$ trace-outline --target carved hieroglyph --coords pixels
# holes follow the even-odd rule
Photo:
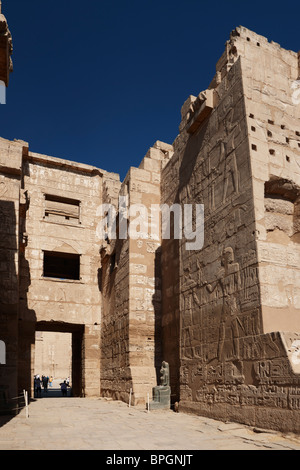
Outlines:
[[[205,245],[199,252],[186,251],[184,242],[177,247],[180,288],[178,292],[180,343],[180,408],[222,419],[231,419],[260,426],[299,431],[299,398],[299,351],[300,309],[299,180],[300,137],[299,127],[300,107],[293,104],[293,82],[299,75],[297,54],[282,49],[276,44],[241,27],[232,32],[224,53],[217,65],[216,75],[209,87],[209,92],[214,93],[213,106],[202,121],[197,115],[202,109],[194,105],[198,98],[190,97],[182,108],[181,132],[174,144],[174,158],[177,162],[177,181],[168,171],[171,162],[164,168],[162,181],[173,188],[173,203],[176,199],[181,203],[203,203],[205,208]],[[168,304],[163,302],[163,318],[168,315]],[[171,272],[171,279],[176,282],[176,274]]]
[[[107,396],[136,404],[145,403],[156,384],[162,359],[170,365],[171,402],[179,402],[179,408],[215,418],[286,431],[300,432],[300,147],[299,55],[240,26],[233,31],[216,66],[216,73],[208,87],[196,96],[190,95],[182,106],[179,133],[172,145],[158,141],[150,148],[138,168],[131,167],[124,181],[120,182],[118,176],[90,166],[30,152],[25,142],[0,140],[0,268],[1,340],[6,344],[6,365],[0,366],[0,386],[13,396],[17,395],[17,387],[27,390],[34,351],[34,329],[72,332],[72,345],[76,358],[73,369],[79,371],[79,394]],[[119,196],[148,210],[153,205],[204,205],[204,243],[201,249],[187,249],[185,237],[165,239],[159,230],[138,239],[98,239],[96,211],[100,204],[114,204],[120,220],[124,220],[124,208],[118,206]],[[43,258],[58,252],[80,262],[80,278],[51,280],[43,275]],[[149,215],[148,225],[156,229],[159,224]],[[197,224],[197,212],[193,211],[190,226]]]

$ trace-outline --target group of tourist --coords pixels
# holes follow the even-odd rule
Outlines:
[[[48,376],[42,375],[41,379],[38,373],[37,375],[34,376],[34,387],[35,397],[40,397],[41,395],[41,390],[43,385],[44,393],[47,393],[48,389],[48,383],[52,388],[53,378],[51,375],[50,377]]]
[[[37,375],[34,376],[34,394],[35,398],[37,398],[41,397],[42,387],[43,386],[44,393],[47,394],[48,390],[48,383],[51,388],[53,385],[53,378],[52,376],[48,376],[42,375],[41,379],[38,373]],[[70,380],[71,379],[67,378],[61,383],[60,384],[62,396],[67,396],[67,390],[69,386],[70,388]]]

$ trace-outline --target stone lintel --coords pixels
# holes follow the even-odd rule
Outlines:
[[[84,173],[97,174],[102,177],[107,173],[105,170],[98,169],[97,167],[92,166],[55,157],[40,154],[31,152],[29,152],[28,155],[25,155],[26,160],[33,163],[40,163],[47,164],[52,166],[61,168],[65,168],[72,171],[79,171]]]

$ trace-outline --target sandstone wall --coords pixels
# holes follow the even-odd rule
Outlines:
[[[152,388],[157,385],[157,370],[161,363],[161,337],[160,333],[161,311],[161,286],[160,263],[160,248],[161,244],[159,222],[150,208],[160,204],[161,163],[165,156],[158,143],[150,149],[138,169],[131,168],[128,176],[129,206],[136,204],[146,208],[147,214],[138,212],[129,217],[130,223],[138,217],[143,216],[147,223],[145,236],[138,239],[129,238],[129,291],[130,295],[129,308],[129,332],[130,338],[129,351],[130,365],[133,381],[134,403],[146,403],[148,394],[152,398]],[[139,231],[143,232],[143,227],[138,227]]]
[[[191,96],[182,107],[181,132],[174,144],[174,157],[179,163],[176,198],[182,203],[203,203],[205,208],[205,238],[203,250],[189,252],[185,247],[186,240],[182,240],[179,247],[180,373],[180,403],[182,409],[217,418],[277,429],[299,431],[297,422],[299,383],[297,354],[299,323],[297,312],[299,272],[298,251],[298,184],[297,155],[291,147],[287,148],[285,140],[295,135],[296,123],[292,118],[295,114],[288,89],[298,73],[297,54],[281,51],[278,45],[274,45],[241,27],[232,33],[223,55],[217,64],[215,77],[207,90],[196,97]],[[168,308],[163,308],[163,317],[168,318]],[[275,153],[269,152],[275,146]]]
[[[300,326],[300,221],[299,217],[300,185],[300,103],[295,92],[295,84],[299,75],[298,54],[283,49],[276,43],[270,43],[264,38],[241,28],[241,37],[238,43],[238,49],[243,58],[243,80],[244,84],[252,168],[259,258],[260,263],[259,268],[264,332],[277,331],[300,331]]]
[[[98,396],[100,392],[100,344],[101,298],[99,290],[97,273],[100,265],[98,241],[96,237],[96,211],[102,196],[102,174],[91,167],[32,153],[23,162],[23,184],[27,199],[26,224],[24,228],[26,236],[26,244],[21,265],[22,269],[20,275],[21,291],[20,320],[30,328],[43,330],[44,328],[56,331],[66,331],[73,332],[75,326],[83,328],[82,360],[82,364],[78,363],[78,368],[82,368],[82,386],[86,395]],[[62,276],[49,276],[44,271],[44,252],[53,253],[63,253],[80,257],[80,274],[78,279],[69,279]],[[65,200],[78,201],[78,205],[65,204]],[[31,363],[33,377],[34,359]]]
[[[0,340],[5,344],[6,362],[0,365],[0,386],[1,394],[0,401],[2,406],[2,400],[4,396],[6,400],[18,396],[18,323],[19,301],[19,284],[18,280],[19,270],[19,232],[22,155],[26,145],[20,142],[9,142],[3,139],[0,139],[0,230],[1,234],[0,239]]]
[[[0,399],[12,397],[24,389],[30,390],[34,373],[35,331],[66,332],[72,335],[72,376],[76,378],[76,393],[91,396],[103,395],[128,402],[131,393],[132,405],[144,403],[158,381],[158,371],[163,360],[169,362],[172,402],[180,401],[180,409],[223,420],[229,420],[285,431],[299,432],[300,388],[300,132],[299,55],[240,26],[233,31],[216,66],[216,73],[208,87],[197,96],[190,95],[182,107],[179,133],[172,146],[158,141],[151,147],[138,168],[131,167],[122,184],[118,176],[90,166],[29,152],[26,142],[0,140],[0,327],[1,357],[6,363],[0,365]],[[140,225],[140,237],[120,237],[121,224],[119,219],[116,238],[99,238],[99,208],[100,204],[113,204],[120,216],[128,217],[127,228]],[[178,205],[182,211],[183,229],[180,237],[174,237],[176,218],[171,225],[171,238],[164,238],[161,221],[161,205]],[[0,68],[8,73],[10,36],[5,19],[0,17]],[[203,223],[204,227],[204,246],[192,249],[185,228],[194,229]],[[190,224],[184,218],[187,204],[195,209]],[[119,206],[119,197],[127,198],[127,208]],[[127,211],[138,205],[141,210],[128,215]],[[204,215],[195,211],[196,205],[204,207]],[[159,214],[152,212],[154,206],[160,207]]]
[[[135,223],[137,232],[144,232],[138,221],[142,216],[147,225],[147,230],[135,239],[128,234],[124,240],[111,241],[103,247],[102,255],[103,287],[103,318],[102,341],[101,384],[103,394],[128,401],[132,389],[132,404],[146,403],[148,393],[151,400],[152,388],[157,385],[157,371],[161,362],[161,316],[160,230],[159,219],[151,215],[151,205],[160,205],[160,176],[162,162],[172,147],[157,141],[144,158],[139,168],[131,167],[122,185],[119,195],[127,198],[127,213],[123,215],[128,219],[128,229],[131,223]],[[129,209],[136,205],[137,212],[129,214]],[[106,200],[114,201],[119,212],[118,201],[112,197]],[[138,210],[142,206],[142,213]],[[143,208],[147,211],[146,217]]]
[[[70,383],[72,386],[72,338],[70,333],[48,332],[37,331],[35,337],[35,354],[34,375],[39,374],[40,378],[43,375],[48,376],[52,376],[54,379],[63,380],[69,377],[70,379]]]
[[[101,256],[100,285],[102,296],[101,346],[101,395],[123,400],[128,402],[131,386],[132,388],[131,375],[129,365],[129,352],[128,348],[129,340],[129,320],[128,316],[129,306],[129,290],[128,285],[129,273],[128,264],[129,260],[128,245],[128,241],[107,240],[107,242],[103,241],[100,251]],[[117,210],[120,188],[120,183],[104,181],[103,204],[112,204]]]

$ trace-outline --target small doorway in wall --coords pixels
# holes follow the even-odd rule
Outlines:
[[[61,384],[65,381],[68,383],[67,396],[73,397],[84,396],[84,386],[82,378],[83,337],[84,325],[78,325],[55,322],[38,322],[36,327],[35,340],[35,349],[34,372],[35,376],[39,375],[41,380],[43,376],[52,378],[52,382],[48,381],[47,387],[45,389],[42,383],[41,398],[62,396]]]
[[[36,331],[35,336],[35,354],[34,375],[49,377],[49,381],[48,385],[49,391],[54,390],[54,388],[58,388],[59,384],[66,380],[72,385],[72,334],[67,332]]]

